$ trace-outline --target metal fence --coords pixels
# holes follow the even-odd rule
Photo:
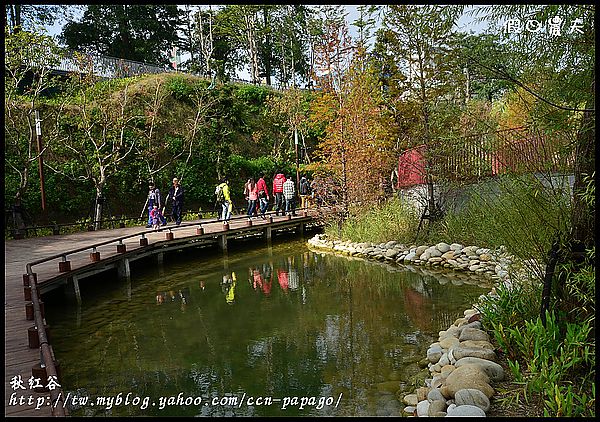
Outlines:
[[[56,58],[58,63],[52,66],[55,71],[63,73],[78,72],[82,72],[91,67],[92,73],[96,76],[108,79],[112,79],[128,77],[145,74],[174,73],[181,73],[209,79],[208,77],[194,72],[186,71],[176,70],[169,66],[163,66],[97,54],[89,54],[73,52],[68,52],[64,57]],[[267,84],[263,81],[256,83],[238,78],[230,78],[230,82],[234,83],[263,86],[279,91],[283,91],[291,88],[290,86],[279,84]],[[80,59],[76,59],[76,54],[80,55]]]
[[[426,147],[421,145],[404,152],[399,158],[397,187],[405,187],[425,183],[426,160],[429,160],[429,166],[433,179],[441,178],[445,180],[462,181],[476,180],[507,173],[516,174],[553,173],[567,173],[571,171],[574,161],[574,153],[569,147],[570,141],[566,135],[556,132],[549,136],[528,128],[522,127],[453,139],[443,139],[432,142]]]
[[[82,66],[91,66],[93,75],[109,79],[128,77],[143,74],[153,74],[169,72],[175,71],[165,66],[161,66],[107,56],[99,55],[83,55],[83,60],[77,60],[74,53],[70,53],[62,58],[58,64],[53,69],[60,72],[83,72]]]

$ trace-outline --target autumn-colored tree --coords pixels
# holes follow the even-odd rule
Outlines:
[[[348,204],[370,203],[384,196],[389,173],[394,164],[395,154],[393,140],[389,135],[390,121],[384,110],[381,96],[373,66],[368,60],[364,49],[359,48],[342,84],[343,106],[334,120],[329,123],[326,137],[320,144],[321,155],[330,169],[335,170],[336,174],[341,175],[342,184]],[[345,168],[345,178],[343,173]]]
[[[338,184],[340,197],[335,200],[341,207],[341,218],[345,219],[348,215],[347,148],[351,141],[346,135],[344,121],[342,114],[344,107],[344,79],[351,62],[352,40],[348,33],[348,29],[343,17],[335,13],[336,7],[323,7],[321,12],[323,16],[322,34],[318,44],[314,47],[315,61],[315,68],[318,72],[314,76],[316,87],[322,91],[322,95],[318,96],[311,106],[314,111],[310,119],[322,123],[327,129],[321,147],[323,151],[322,159],[328,169],[337,179],[334,183]],[[338,131],[335,135],[331,131]]]
[[[394,151],[382,103],[381,91],[378,84],[374,66],[368,58],[365,48],[360,45],[350,62],[351,41],[344,23],[332,19],[325,28],[324,37],[317,51],[316,65],[322,72],[317,77],[317,84],[323,91],[311,105],[311,118],[313,122],[325,126],[324,135],[319,144],[321,163],[325,173],[332,175],[334,179],[333,185],[339,186],[339,196],[336,200],[336,205],[340,206],[342,220],[349,215],[351,205],[370,202],[381,197],[393,161]]]

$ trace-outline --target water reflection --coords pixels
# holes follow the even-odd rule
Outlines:
[[[291,291],[295,291],[298,290],[299,286],[299,282],[298,273],[296,269],[295,258],[296,257],[291,256],[289,257],[288,258],[288,273],[289,287]]]
[[[186,307],[188,304],[191,296],[189,287],[184,287],[179,289],[175,293],[175,290],[171,290],[162,292],[158,292],[156,295],[156,304],[160,305],[179,302],[181,311],[185,311]]]
[[[272,267],[270,263],[265,263],[260,267],[249,267],[249,282],[254,290],[257,292],[264,294],[264,296],[270,296],[271,292],[273,277],[273,271]]]
[[[227,273],[223,275],[221,285],[221,289],[225,296],[226,303],[230,305],[234,304],[235,300],[235,291],[237,280],[237,276],[235,272],[230,272],[232,273]]]
[[[152,397],[178,395],[211,397],[236,396],[337,396],[344,393],[339,408],[282,408],[275,406],[174,406],[158,409],[113,408],[109,411],[98,409],[75,409],[73,415],[88,415],[211,416],[234,415],[257,416],[310,416],[378,415],[386,408],[387,415],[398,415],[396,393],[419,368],[415,365],[443,327],[438,321],[459,316],[472,299],[486,290],[472,286],[442,285],[433,278],[376,263],[311,252],[297,241],[289,246],[274,246],[270,255],[267,248],[241,253],[229,253],[228,259],[192,259],[177,261],[165,258],[166,271],[161,278],[149,269],[147,273],[133,272],[131,301],[123,301],[124,291],[117,289],[86,292],[86,283],[81,283],[85,300],[80,315],[81,323],[78,327],[76,309],[47,302],[47,318],[56,334],[53,346],[64,372],[63,388],[69,391],[84,389],[92,396],[131,391]]]
[[[284,293],[287,293],[289,288],[289,273],[287,267],[280,267],[278,268],[277,269],[277,277],[279,285]]]
[[[412,323],[422,330],[427,331],[431,330],[432,326],[432,322],[430,318],[425,318],[422,316],[427,315],[427,310],[432,307],[431,299],[432,293],[431,289],[424,283],[423,279],[422,279],[412,284],[412,286],[406,286],[402,288],[404,300],[406,305],[405,310]]]

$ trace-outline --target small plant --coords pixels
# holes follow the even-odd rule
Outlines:
[[[595,340],[591,338],[592,326],[588,320],[578,323],[568,323],[562,329],[555,313],[547,311],[545,327],[540,317],[511,326],[506,327],[499,322],[495,324],[495,339],[503,350],[508,350],[509,359],[508,365],[514,377],[514,383],[522,386],[520,392],[527,403],[534,396],[542,396],[545,416],[594,416],[595,402]]]
[[[510,288],[501,283],[497,284],[495,288],[498,298],[485,300],[479,307],[484,325],[495,331],[497,330],[502,331],[501,327],[510,327],[523,326],[527,320],[535,319],[538,316],[540,307],[541,290],[542,286],[538,283],[517,281],[514,280]]]

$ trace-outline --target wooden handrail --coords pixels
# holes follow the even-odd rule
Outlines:
[[[129,235],[117,237],[106,241],[100,242],[87,246],[71,250],[40,259],[26,264],[26,273],[29,275],[33,274],[32,267],[39,264],[61,258],[63,260],[66,256],[92,249],[93,250],[99,247],[113,243],[120,243],[124,240],[140,236],[143,238],[149,233],[146,229]],[[192,222],[190,223],[183,223],[179,225],[164,227],[157,231],[173,231],[181,229],[193,227],[198,225],[198,222]],[[232,216],[229,220],[234,220],[247,219],[247,215],[240,215],[236,216]],[[221,222],[218,220],[208,220],[210,221],[201,222],[201,224],[207,224]],[[267,215],[275,213],[273,211],[269,211]],[[296,211],[304,210],[301,208],[296,208]]]
[[[46,334],[44,318],[42,316],[40,304],[38,297],[37,284],[36,278],[33,274],[29,274],[29,282],[31,289],[31,296],[33,304],[34,321],[37,328],[37,333],[39,340],[41,355],[41,364],[44,368],[48,377],[55,377],[58,381],[58,375],[56,367],[54,364],[54,358]],[[50,390],[51,410],[52,416],[66,416],[63,403],[64,397],[61,386]]]

